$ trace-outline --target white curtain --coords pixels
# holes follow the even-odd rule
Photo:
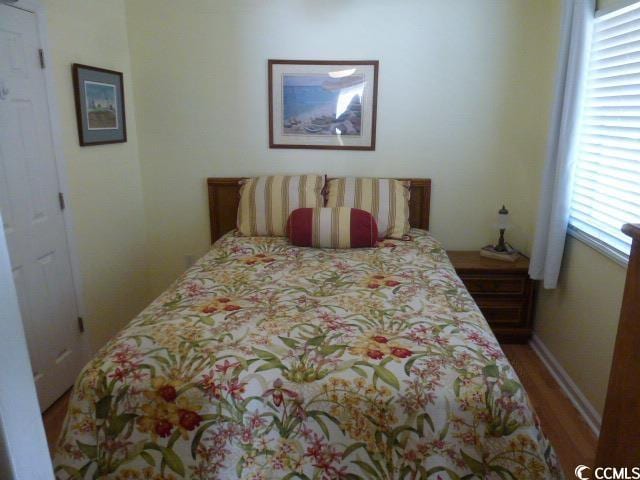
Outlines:
[[[580,116],[584,74],[587,66],[595,6],[595,0],[564,0],[561,39],[556,77],[555,91],[546,161],[544,169],[537,224],[529,272],[533,279],[543,280],[544,288],[556,288],[563,254],[568,222],[571,187],[571,178],[573,170],[577,124]]]

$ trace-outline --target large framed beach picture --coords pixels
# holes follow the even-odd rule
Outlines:
[[[301,60],[268,60],[269,98],[269,148],[301,148],[357,150],[375,150],[378,61],[323,61]]]
[[[126,142],[126,123],[124,105],[123,77],[121,72],[78,64],[73,64],[72,69],[79,140],[81,146]]]

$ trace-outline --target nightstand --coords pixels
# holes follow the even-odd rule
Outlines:
[[[449,258],[455,269],[487,320],[498,340],[503,343],[526,343],[531,336],[535,287],[535,283],[528,275],[529,259],[522,255],[514,262],[508,262],[486,258],[481,256],[478,251],[446,251]]]

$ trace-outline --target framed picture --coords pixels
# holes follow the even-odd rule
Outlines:
[[[269,102],[269,148],[299,148],[349,150],[375,150],[378,61],[342,61],[268,60]]]
[[[123,83],[123,76],[120,72],[78,64],[73,64],[72,68],[79,140],[81,146],[126,142],[126,126]]]

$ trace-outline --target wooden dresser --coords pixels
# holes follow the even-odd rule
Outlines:
[[[526,343],[531,336],[535,287],[535,282],[528,277],[529,259],[521,255],[514,263],[486,258],[481,256],[478,251],[447,251],[448,256],[461,279],[481,310],[499,341],[503,343]]]

